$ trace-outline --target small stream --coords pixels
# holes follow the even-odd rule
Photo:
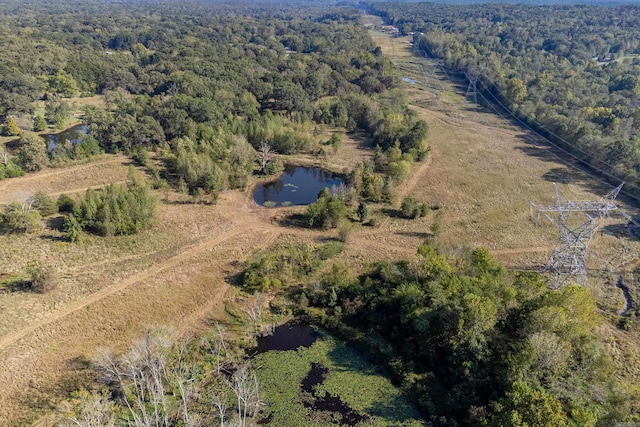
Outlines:
[[[633,300],[630,293],[628,288],[623,282],[622,276],[619,276],[616,282],[616,287],[622,290],[626,303],[624,308],[620,309],[618,312],[619,315],[623,315],[629,311],[633,306]]]

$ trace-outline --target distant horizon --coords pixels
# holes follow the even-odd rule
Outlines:
[[[561,6],[576,5],[605,6],[633,6],[640,5],[640,0],[427,0],[368,0],[361,3],[378,3],[382,2],[397,3],[429,3],[459,5],[490,4],[508,4],[519,5],[544,6],[563,5]]]

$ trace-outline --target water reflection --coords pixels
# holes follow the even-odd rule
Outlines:
[[[48,148],[50,152],[55,149],[57,144],[64,145],[69,142],[71,145],[75,145],[79,143],[82,143],[87,134],[88,127],[84,124],[80,124],[72,127],[63,131],[59,133],[44,135],[48,137]]]
[[[254,192],[254,200],[261,205],[283,206],[290,205],[307,205],[316,201],[318,195],[326,186],[330,189],[334,187],[339,187],[344,181],[343,179],[326,170],[315,168],[289,165],[285,167],[283,174],[277,180],[270,182],[258,185]]]

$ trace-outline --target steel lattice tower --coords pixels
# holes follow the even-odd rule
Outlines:
[[[470,96],[473,96],[474,103],[478,104],[477,103],[477,88],[476,86],[480,76],[480,69],[476,67],[469,67],[465,75],[468,79],[469,83],[465,96],[466,99]]]
[[[556,223],[559,229],[559,241],[552,253],[546,265],[545,270],[553,275],[553,288],[558,289],[564,286],[573,277],[578,277],[584,286],[586,282],[586,259],[588,245],[602,221],[610,211],[618,209],[614,202],[624,183],[623,183],[598,200],[592,201],[570,201],[554,182],[555,192],[555,206],[537,206],[533,203],[530,205],[538,210],[538,222],[542,212],[553,224],[554,220],[547,213],[555,212],[557,214]]]

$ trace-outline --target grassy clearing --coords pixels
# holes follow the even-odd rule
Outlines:
[[[383,54],[394,57],[408,57],[412,56],[413,48],[411,44],[412,42],[412,36],[407,36],[393,37],[386,33],[377,31],[370,31],[371,36],[376,44],[381,47]]]
[[[64,123],[64,129],[80,124],[83,117],[88,107],[93,107],[101,109],[105,109],[107,107],[103,95],[96,95],[92,97],[85,97],[65,98],[64,101],[68,103],[71,109],[71,113]],[[44,117],[45,113],[45,101],[37,101],[35,107],[34,116],[39,115]],[[55,129],[53,126],[49,125],[45,131],[39,132],[39,134],[59,133],[64,130]],[[20,121],[26,129],[31,129],[31,123],[29,117],[21,117]],[[0,144],[15,140],[17,137],[0,136]]]
[[[256,366],[260,366],[258,373],[262,390],[266,405],[264,412],[266,418],[271,418],[271,425],[297,427],[302,425],[312,427],[337,425],[319,414],[313,414],[302,404],[304,397],[301,391],[301,382],[307,375],[313,363],[321,365],[329,370],[325,380],[317,386],[314,393],[316,397],[323,397],[325,392],[338,397],[361,415],[367,415],[372,418],[361,425],[384,426],[421,426],[419,413],[400,391],[389,380],[378,374],[361,354],[330,336],[326,336],[308,348],[300,348],[296,351],[272,351],[258,355],[255,359]]]
[[[211,318],[222,319],[228,283],[254,251],[277,242],[317,245],[337,236],[337,231],[323,232],[276,225],[289,212],[302,212],[304,208],[263,209],[252,202],[250,189],[245,192],[224,192],[215,206],[182,203],[188,199],[175,193],[160,207],[155,225],[139,235],[108,238],[88,236],[79,246],[63,242],[59,232],[46,229],[28,236],[0,235],[0,277],[21,275],[29,260],[37,259],[55,265],[59,279],[58,288],[45,295],[16,292],[0,293],[0,421],[0,426],[31,425],[38,416],[51,410],[65,393],[94,381],[87,364],[98,346],[124,349],[138,333],[150,324],[168,324],[185,332],[204,327]],[[538,143],[508,121],[464,101],[459,84],[449,81],[433,62],[405,56],[394,57],[419,84],[405,86],[414,109],[430,124],[431,163],[416,166],[401,188],[404,192],[441,209],[445,226],[439,240],[447,247],[490,247],[498,260],[513,268],[534,268],[543,264],[558,240],[555,227],[543,221],[539,226],[529,219],[529,203],[551,204],[554,182],[559,182],[570,197],[580,199],[601,197],[607,190],[583,172],[561,162],[552,150]],[[417,246],[426,238],[437,211],[415,221],[392,217],[394,208],[372,204],[368,208],[375,225],[355,227],[346,243],[341,258],[356,274],[372,262],[388,259],[414,259]],[[613,215],[591,245],[588,266],[595,270],[587,285],[603,309],[615,320],[623,298],[610,279],[619,273],[629,273],[637,266],[638,240],[619,232],[621,220]],[[92,162],[0,181],[0,204],[14,195],[41,190],[53,195],[126,179],[127,159],[107,156]],[[343,136],[343,146],[323,160],[315,156],[297,156],[292,162],[302,161],[341,172],[368,154],[366,138]],[[612,337],[611,348],[631,379],[640,369],[632,354],[639,354],[640,330],[618,331],[608,323],[602,333]],[[336,387],[358,379],[328,380],[323,387]],[[434,71],[429,79],[417,79],[421,68]],[[638,208],[622,203],[629,213],[640,218]],[[385,36],[385,52],[399,41]],[[366,411],[367,404],[349,400],[352,406]],[[636,296],[640,287],[629,280]],[[344,400],[351,399],[343,389]]]

